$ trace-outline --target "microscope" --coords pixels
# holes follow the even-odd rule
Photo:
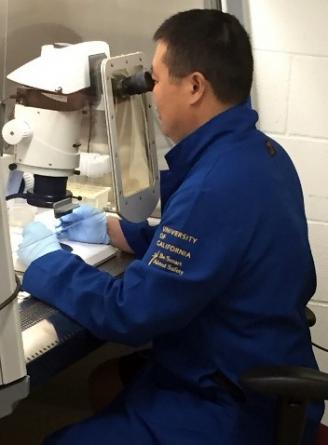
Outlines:
[[[11,150],[10,154],[0,156],[0,249],[2,256],[0,267],[0,417],[8,415],[18,401],[26,397],[29,391],[29,380],[26,371],[17,300],[20,284],[14,271],[8,222],[7,205],[8,200],[17,196],[26,200],[28,204],[39,209],[48,209],[56,218],[69,213],[78,205],[78,199],[83,199],[83,189],[91,186],[102,191],[101,209],[112,212],[132,222],[147,220],[159,200],[159,179],[150,93],[153,87],[152,77],[144,67],[144,56],[140,52],[111,58],[108,43],[95,41],[69,45],[65,44],[44,45],[40,55],[6,76],[18,85],[15,97],[14,117],[3,126],[2,135]],[[27,189],[13,196],[5,196],[7,169],[29,173],[33,180]],[[77,196],[67,186],[80,190],[82,196]]]

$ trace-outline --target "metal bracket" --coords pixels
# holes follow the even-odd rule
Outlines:
[[[76,204],[72,203],[72,198],[65,198],[64,200],[58,201],[53,204],[54,214],[55,218],[59,218],[67,214],[71,213],[74,209],[79,207],[79,204]]]

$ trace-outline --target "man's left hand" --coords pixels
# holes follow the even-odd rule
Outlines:
[[[35,260],[42,256],[54,251],[62,249],[59,243],[55,234],[48,229],[45,225],[40,222],[32,222],[26,226],[23,231],[23,239],[19,246],[17,253],[19,260],[27,267]]]

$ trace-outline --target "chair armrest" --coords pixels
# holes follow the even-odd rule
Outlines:
[[[309,328],[315,325],[316,321],[316,317],[313,311],[306,306],[305,309],[305,313]]]
[[[308,400],[328,400],[328,374],[313,369],[301,367],[263,367],[251,370],[241,378],[241,385],[246,388],[251,389],[262,394],[294,399],[299,401]]]

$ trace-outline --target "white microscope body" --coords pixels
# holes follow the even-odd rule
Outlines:
[[[54,203],[72,196],[66,190],[67,178],[72,175],[79,165],[79,141],[81,129],[82,111],[88,100],[88,90],[91,86],[90,71],[90,57],[100,56],[104,58],[109,58],[109,48],[107,43],[100,42],[86,42],[69,46],[61,46],[47,45],[42,47],[41,56],[25,64],[8,75],[8,79],[25,86],[17,90],[14,114],[15,118],[6,123],[2,130],[2,136],[7,143],[14,146],[14,163],[18,169],[27,172],[33,173],[35,181],[34,190],[27,191],[27,202],[35,206],[52,208]]]

